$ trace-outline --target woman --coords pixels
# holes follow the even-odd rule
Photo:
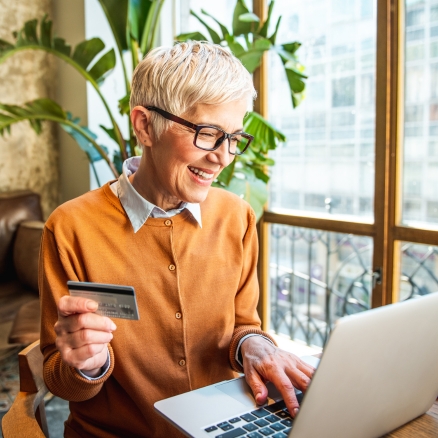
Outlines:
[[[262,331],[256,309],[258,298],[256,220],[250,205],[224,190],[211,188],[212,183],[237,154],[244,153],[253,138],[242,131],[243,119],[255,96],[250,75],[238,60],[222,47],[206,43],[193,42],[152,50],[138,66],[133,75],[131,102],[131,120],[143,156],[125,160],[122,177],[60,206],[47,221],[43,237],[41,254],[40,287],[43,312],[41,334],[45,381],[51,392],[70,401],[71,414],[66,424],[65,437],[100,437],[137,436],[158,437],[181,436],[179,432],[155,413],[153,403],[158,400],[236,376],[235,371],[244,371],[258,403],[266,401],[267,391],[263,381],[270,380],[281,390],[290,411],[295,414],[298,407],[292,385],[305,391],[314,370],[294,356],[278,349],[269,335]],[[131,285],[136,289],[140,321],[117,320],[117,326],[111,319],[95,314],[97,304],[89,299],[68,296],[67,280]]]

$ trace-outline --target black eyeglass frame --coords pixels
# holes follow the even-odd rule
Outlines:
[[[228,140],[228,150],[230,154],[235,155],[242,155],[248,148],[254,137],[251,135],[242,131],[236,133],[230,134],[226,132],[222,129],[216,126],[210,125],[197,125],[179,117],[159,108],[152,106],[145,106],[146,109],[156,112],[165,118],[172,121],[195,130],[195,135],[193,141],[194,146],[202,150],[209,151],[214,151],[218,149],[227,138]],[[224,135],[217,140],[213,148],[203,148],[197,145],[196,142],[199,132],[204,128],[212,128],[221,131]],[[239,135],[248,140],[248,142],[243,150],[239,153],[235,153],[231,152],[231,138],[238,135]]]

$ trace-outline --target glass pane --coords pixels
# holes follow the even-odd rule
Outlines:
[[[270,54],[269,77],[269,120],[287,136],[287,142],[271,154],[277,163],[271,172],[270,193],[270,209],[291,209],[345,215],[353,215],[371,221],[373,217],[374,185],[375,68],[376,48],[376,0],[276,0],[274,9],[273,24],[280,14],[282,19],[277,39],[278,44],[296,41],[302,42],[302,46],[297,53],[308,77],[305,99],[297,109],[292,108],[287,81],[281,61],[275,53]]]
[[[405,90],[404,141],[402,224],[413,226],[437,229],[438,209],[438,5],[436,0],[406,0],[405,5],[406,10],[405,49],[404,84]]]
[[[400,247],[401,255],[400,295],[399,297],[400,301],[424,295],[438,291],[438,247],[434,246],[410,243],[411,242],[402,242]]]
[[[340,317],[369,309],[371,305],[372,252],[373,248],[372,238],[275,224],[270,226],[270,253],[269,257],[270,293],[270,326],[275,332],[289,336],[291,339],[304,341],[309,345],[323,347],[335,322]]]

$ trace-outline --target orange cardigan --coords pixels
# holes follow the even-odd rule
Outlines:
[[[70,401],[71,414],[66,424],[66,437],[176,437],[182,435],[154,411],[153,404],[158,400],[237,376],[234,371],[242,371],[234,359],[238,342],[246,333],[258,333],[270,336],[260,330],[260,321],[256,311],[258,288],[256,269],[258,250],[254,213],[247,203],[236,196],[220,189],[211,188],[208,197],[201,205],[203,228],[199,227],[187,211],[171,218],[171,225],[166,219],[150,218],[138,232],[134,233],[131,224],[120,203],[108,185],[63,204],[48,219],[43,236],[40,260],[40,288],[42,313],[41,348],[44,355],[44,377],[49,390],[56,395]],[[118,327],[110,345],[111,367],[105,376],[95,381],[86,380],[73,368],[63,363],[55,346],[54,325],[57,319],[56,302],[67,293],[66,280],[132,285],[136,290],[140,321],[114,320]]]

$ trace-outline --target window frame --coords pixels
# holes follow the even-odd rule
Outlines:
[[[404,39],[405,21],[404,0],[377,0],[376,94],[375,151],[374,223],[354,222],[299,212],[279,213],[266,209],[258,225],[260,250],[259,261],[260,298],[258,308],[264,330],[269,330],[269,224],[280,224],[367,236],[373,238],[374,245],[373,256],[373,271],[381,274],[372,291],[372,308],[393,303],[399,301],[400,255],[401,242],[410,242],[422,244],[438,245],[438,231],[404,226],[401,221],[402,205],[404,94]],[[255,103],[255,110],[265,117],[268,117],[268,67],[266,52],[260,68],[254,72],[254,82],[259,97]],[[253,0],[253,12],[264,21],[267,16],[268,0]]]

